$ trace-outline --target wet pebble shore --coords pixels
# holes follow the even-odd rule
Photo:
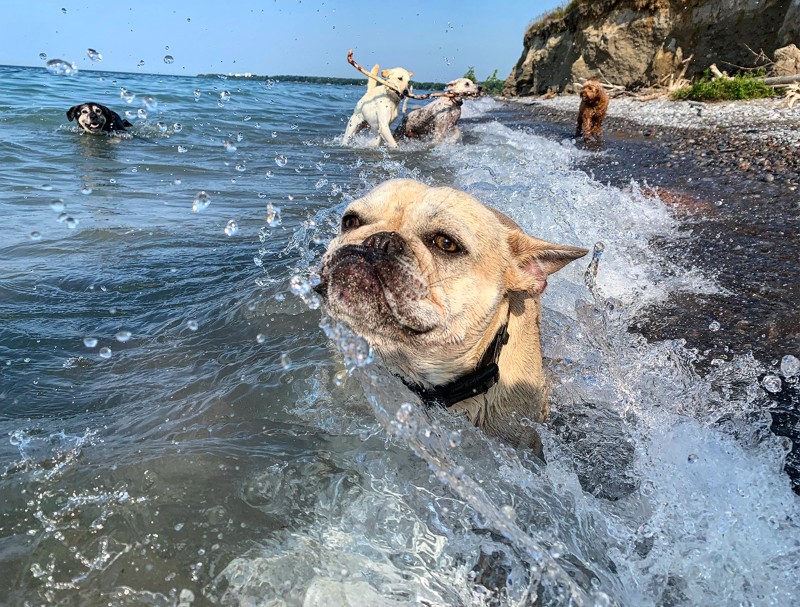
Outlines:
[[[710,103],[651,101],[617,98],[610,101],[602,145],[583,146],[594,153],[584,156],[577,166],[601,181],[626,189],[632,181],[649,188],[671,207],[683,226],[681,236],[655,242],[675,264],[689,269],[695,266],[721,286],[718,294],[675,293],[667,301],[644,315],[636,329],[649,339],[681,339],[700,353],[697,369],[701,371],[716,359],[730,360],[735,356],[752,356],[764,366],[766,375],[779,375],[779,362],[784,355],[800,356],[800,237],[800,104],[790,109],[782,99]],[[548,100],[533,98],[507,99],[500,119],[514,127],[555,139],[573,138],[579,103],[578,96],[563,96]],[[796,491],[800,494],[800,384],[787,382],[769,391],[774,433],[790,437],[794,445],[785,465]]]
[[[789,192],[797,192],[800,185],[800,103],[791,109],[782,98],[714,103],[680,102],[661,100],[643,102],[628,98],[617,98],[610,101],[605,128],[659,139],[668,143],[674,156],[689,155],[698,168],[712,166],[748,179],[780,184]],[[512,103],[528,106],[539,115],[555,121],[574,124],[580,100],[577,96],[563,96],[548,100],[533,98],[510,99]]]

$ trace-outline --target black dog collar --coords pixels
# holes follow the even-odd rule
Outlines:
[[[508,342],[509,336],[507,329],[508,325],[504,323],[487,349],[475,370],[446,384],[435,386],[429,389],[425,389],[416,384],[401,378],[404,384],[419,396],[425,405],[450,407],[462,401],[480,394],[484,394],[497,383],[499,376],[498,360],[503,346]]]

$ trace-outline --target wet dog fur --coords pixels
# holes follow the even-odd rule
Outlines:
[[[329,316],[347,323],[368,341],[387,370],[424,389],[451,382],[474,371],[505,324],[509,338],[499,355],[499,381],[485,392],[452,405],[449,410],[464,413],[474,425],[515,445],[526,445],[540,453],[541,441],[526,419],[541,422],[549,417],[548,391],[543,374],[539,332],[541,311],[540,299],[549,275],[586,254],[586,249],[549,243],[526,235],[514,221],[463,192],[448,187],[432,187],[406,178],[385,182],[348,206],[342,217],[339,234],[332,240],[321,262],[319,289]]]
[[[76,105],[67,110],[66,115],[70,122],[76,120],[79,127],[85,132],[95,134],[101,133],[124,132],[127,127],[132,127],[131,123],[112,110],[101,104],[93,102],[87,102],[82,104]]]
[[[430,138],[436,143],[457,141],[461,135],[457,124],[461,116],[461,108],[464,98],[478,96],[481,92],[481,87],[468,78],[459,78],[446,84],[445,92],[451,93],[453,96],[439,97],[430,103],[409,113],[396,130],[394,134],[397,139],[402,137],[411,139]]]
[[[579,108],[575,137],[579,138],[582,133],[585,143],[593,138],[602,142],[602,125],[608,109],[609,97],[598,80],[589,78],[584,84],[580,93],[581,102]]]
[[[378,84],[373,78],[368,78],[367,91],[363,97],[359,100],[347,126],[343,139],[343,145],[349,145],[355,135],[362,130],[370,128],[376,135],[373,145],[378,146],[382,138],[388,147],[396,148],[397,144],[390,129],[391,123],[397,118],[399,105],[403,96],[408,94],[410,78],[414,73],[401,68],[393,68],[380,72],[381,77],[389,83],[393,88]],[[376,63],[371,72],[373,75],[377,75],[380,68]]]

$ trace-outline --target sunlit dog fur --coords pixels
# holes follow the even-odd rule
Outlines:
[[[120,115],[101,104],[92,102],[88,102],[71,107],[66,113],[67,117],[70,121],[76,120],[79,127],[85,132],[95,134],[101,133],[124,132],[126,128],[133,126],[130,122],[120,117]]]
[[[380,72],[381,77],[392,86],[394,90],[376,82],[373,78],[368,78],[367,91],[363,97],[359,100],[347,126],[343,139],[343,144],[348,145],[356,134],[362,130],[368,128],[376,134],[373,145],[378,146],[382,138],[388,147],[398,147],[390,128],[391,124],[397,117],[401,96],[408,94],[410,78],[414,73],[401,68],[393,68]],[[379,66],[375,65],[371,72],[374,76],[378,74]]]
[[[394,133],[395,137],[415,138],[430,138],[434,144],[457,141],[460,137],[460,130],[457,125],[461,115],[461,108],[464,98],[479,96],[482,88],[471,80],[466,78],[459,78],[446,84],[445,91],[455,96],[439,97],[430,103],[409,113]]]
[[[581,102],[579,108],[575,137],[579,138],[582,133],[585,143],[593,138],[598,141],[602,141],[602,125],[608,109],[609,97],[598,80],[589,78],[584,84],[580,93]]]
[[[549,416],[548,395],[543,375],[539,336],[541,308],[539,298],[546,286],[549,275],[588,252],[582,248],[552,244],[526,235],[512,220],[463,192],[447,187],[431,187],[409,179],[387,181],[348,206],[343,215],[339,234],[332,240],[322,261],[320,288],[328,315],[347,323],[368,341],[389,371],[425,388],[447,383],[473,371],[503,325],[508,322],[509,340],[499,355],[499,381],[485,393],[453,405],[451,410],[464,412],[476,426],[515,445],[526,445],[540,451],[539,437],[525,420],[542,421]]]

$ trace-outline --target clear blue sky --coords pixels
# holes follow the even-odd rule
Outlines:
[[[3,23],[0,64],[44,66],[39,53],[45,53],[48,59],[66,59],[82,70],[96,70],[194,75],[205,72],[307,75],[357,77],[357,73],[346,61],[347,49],[354,48],[356,60],[369,69],[375,62],[386,68],[401,66],[415,72],[415,80],[446,81],[462,75],[471,64],[481,80],[499,68],[498,77],[504,80],[521,54],[525,28],[532,19],[562,3],[558,0],[511,0],[503,2],[480,0],[373,1],[251,0],[160,0],[121,1],[117,0],[30,0],[26,3],[8,0],[2,12]],[[86,54],[87,47],[97,50],[104,59],[94,64]],[[175,57],[173,64],[165,64],[164,55]]]

